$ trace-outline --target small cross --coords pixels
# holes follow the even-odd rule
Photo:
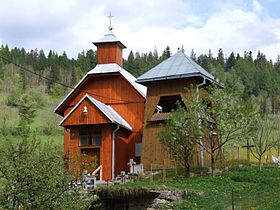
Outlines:
[[[109,18],[110,24],[108,28],[110,32],[113,28],[111,26],[111,19],[114,17],[110,14],[112,13],[110,11],[109,16],[106,16]]]

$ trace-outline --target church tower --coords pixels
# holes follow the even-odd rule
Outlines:
[[[102,38],[97,41],[93,42],[93,43],[97,48],[97,64],[104,64],[115,63],[122,67],[123,67],[123,63],[122,50],[127,47],[123,44],[123,43],[119,41],[115,35],[113,34],[111,24],[111,18],[114,17],[110,14],[108,17],[110,18],[110,26],[107,28],[109,29],[108,33],[103,36]]]

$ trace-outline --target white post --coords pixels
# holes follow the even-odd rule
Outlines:
[[[114,180],[115,176],[115,171],[114,173],[115,165],[115,140],[116,132],[120,129],[120,125],[118,125],[116,129],[113,131],[112,136],[112,180]]]
[[[200,153],[200,167],[204,167],[204,152],[203,143],[204,145],[203,138],[203,134],[199,136]],[[203,132],[202,129],[201,115],[198,111],[198,124],[199,130]],[[199,84],[197,87],[197,103],[199,99]],[[204,83],[205,82],[201,83],[204,84]]]

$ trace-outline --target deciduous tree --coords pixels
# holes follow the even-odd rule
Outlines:
[[[206,143],[202,145],[207,153],[209,153],[211,157],[211,165],[212,173],[216,166],[215,160],[215,156],[221,149],[224,145],[230,142],[239,142],[247,138],[252,135],[254,119],[255,119],[256,113],[253,106],[250,102],[246,102],[242,100],[239,96],[229,90],[215,87],[209,87],[207,91],[206,104],[204,101],[204,108],[200,110],[202,118],[203,126],[205,130],[205,141]]]
[[[192,95],[192,97],[185,101],[185,106],[179,106],[178,102],[178,108],[172,112],[171,119],[167,121],[165,127],[160,131],[159,135],[159,139],[161,143],[176,161],[180,163],[184,167],[186,171],[186,175],[189,175],[190,167],[190,162],[192,158],[192,154],[199,134],[199,130],[198,123],[199,120],[196,107],[197,103],[195,95]]]
[[[1,183],[0,188],[0,206],[4,209],[85,209],[89,202],[88,197],[84,194],[80,194],[78,190],[68,188],[71,177],[64,168],[63,155],[61,149],[51,143],[42,144],[40,139],[18,139],[14,141],[10,139],[5,139],[1,138],[1,145],[6,145],[0,147],[0,179]]]
[[[277,127],[275,127],[276,123],[273,119],[269,119],[267,115],[262,119],[260,116],[257,121],[256,119],[255,130],[254,134],[250,139],[251,144],[254,147],[250,147],[251,154],[258,160],[259,168],[259,170],[262,170],[263,164],[262,160],[266,152],[277,144],[277,138],[274,134]]]

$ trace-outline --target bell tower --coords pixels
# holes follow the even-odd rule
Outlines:
[[[123,44],[123,43],[119,41],[115,35],[113,34],[111,24],[111,18],[113,17],[110,12],[110,14],[108,17],[110,20],[110,24],[108,28],[109,30],[102,38],[97,41],[93,42],[93,43],[97,48],[97,64],[103,64],[116,63],[122,67],[123,67],[123,63],[122,50],[127,47]]]

